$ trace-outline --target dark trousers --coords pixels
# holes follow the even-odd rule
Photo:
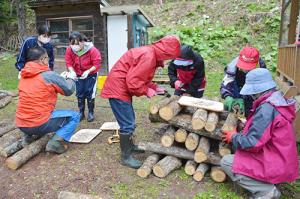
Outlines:
[[[135,128],[135,115],[132,104],[128,102],[123,101],[118,99],[110,98],[109,101],[111,107],[114,115],[120,127],[120,132],[126,134],[131,134],[134,132]]]
[[[174,95],[181,96],[185,93],[189,94],[193,97],[197,98],[201,98],[203,96],[204,90],[192,92],[181,90],[175,90]]]
[[[78,81],[76,81],[76,94],[77,98],[83,99],[87,98],[88,101],[90,101],[95,98],[96,92],[97,72],[96,74],[89,75],[86,79],[78,79]]]

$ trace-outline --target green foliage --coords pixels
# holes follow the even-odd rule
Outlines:
[[[11,23],[16,22],[17,18],[16,10],[15,6],[11,6],[10,0],[0,0],[0,23]]]
[[[11,54],[2,54],[0,58],[0,89],[9,90],[16,90],[17,88],[18,82],[17,75],[18,77],[18,72],[15,68],[14,63],[15,65],[15,56]]]
[[[193,199],[239,199],[243,198],[239,196],[234,192],[233,192],[228,184],[223,183],[221,184],[217,184],[217,186],[213,188],[215,189],[209,188],[207,189],[210,189],[206,192],[202,192],[197,194]]]

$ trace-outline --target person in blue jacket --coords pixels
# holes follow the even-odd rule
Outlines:
[[[51,37],[50,39],[51,32],[48,26],[46,25],[42,25],[37,28],[37,30],[38,36],[31,36],[26,39],[23,43],[21,47],[20,51],[17,57],[17,60],[15,64],[16,69],[20,72],[18,77],[20,80],[20,73],[23,68],[24,68],[26,56],[28,49],[33,47],[40,46],[44,48],[47,52],[47,54],[49,58],[49,62],[48,63],[49,67],[53,72],[54,64],[54,60],[53,47],[50,43]]]

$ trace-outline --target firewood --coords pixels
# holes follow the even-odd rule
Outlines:
[[[198,182],[200,182],[204,177],[206,172],[208,171],[209,167],[207,164],[203,163],[201,163],[197,168],[193,176],[193,179]]]
[[[197,147],[199,143],[199,135],[198,135],[194,133],[189,133],[186,139],[185,144],[186,148],[191,151],[194,151]]]
[[[175,129],[174,127],[170,126],[166,131],[164,135],[161,138],[161,144],[166,147],[168,147],[172,146],[172,143],[173,145],[175,139],[175,135],[174,135],[176,130]]]
[[[137,171],[137,175],[143,178],[145,178],[151,174],[153,166],[159,161],[159,155],[157,154],[153,154],[151,155],[145,160],[143,164]]]
[[[208,115],[207,120],[205,126],[205,130],[210,131],[208,132],[212,132],[216,129],[218,121],[219,121],[219,118],[218,113],[214,112],[210,112]]]
[[[15,129],[15,130],[9,132],[4,135],[0,138],[0,151],[4,150],[4,148],[10,145],[20,139],[23,135],[23,134],[19,129]]]
[[[4,90],[0,90],[0,93],[4,93],[5,94],[13,97],[17,97],[19,95],[17,94],[19,93],[10,91]]]
[[[180,143],[184,143],[186,139],[188,134],[186,130],[181,128],[179,128],[175,133],[175,141],[179,142]]]
[[[22,139],[16,141],[10,145],[6,147],[2,150],[0,151],[0,155],[3,157],[8,157],[15,153],[16,152],[22,149],[23,148],[22,143]]]
[[[207,120],[207,111],[204,109],[199,109],[193,114],[192,121],[192,128],[195,130],[200,130],[204,128],[205,126],[205,124]]]
[[[65,191],[61,191],[58,196],[58,199],[102,199],[102,197],[93,195],[89,195],[80,193],[76,193]]]
[[[193,175],[195,172],[197,167],[197,163],[196,162],[192,160],[188,160],[185,165],[185,168],[184,169],[186,174],[189,175]]]
[[[238,119],[235,113],[229,113],[225,122],[222,128],[223,133],[225,131],[232,131],[236,130],[237,127]]]
[[[206,161],[208,158],[208,156],[210,148],[210,144],[209,139],[205,137],[201,137],[199,143],[199,144],[195,152],[194,160],[198,163],[200,163]]]
[[[172,101],[171,103],[163,107],[159,110],[159,116],[164,120],[168,121],[170,120],[175,116],[181,111],[181,107],[176,101]]]
[[[155,123],[166,123],[166,121],[161,118],[157,112],[157,114],[153,114],[149,113],[149,118],[150,122]]]
[[[0,137],[9,132],[10,131],[14,130],[16,127],[14,124],[9,122],[10,123],[6,122],[2,122],[1,124],[0,122]]]
[[[37,140],[16,153],[12,156],[6,159],[5,163],[8,168],[15,170],[22,166],[25,163],[42,151],[45,147],[50,137],[51,136],[47,135]]]
[[[231,150],[229,145],[225,143],[221,142],[219,144],[219,150],[218,150],[221,157],[225,156],[226,155],[231,154]]]
[[[7,96],[3,98],[0,100],[0,108],[3,108],[4,107],[12,101],[12,96]]]
[[[226,174],[225,173],[222,169],[222,168],[218,166],[214,166],[210,168],[212,169],[211,170],[210,175],[212,179],[216,182],[224,182],[226,178]]]
[[[173,156],[167,156],[161,160],[156,164],[153,167],[153,173],[158,177],[162,178],[166,176],[172,171],[177,169],[181,167],[182,163],[179,159]]]
[[[154,133],[162,136],[170,126],[169,124],[161,123],[159,126],[154,129]]]
[[[0,100],[7,96],[8,96],[8,94],[0,92]]]
[[[179,99],[179,96],[174,95],[168,98],[168,97],[163,98],[161,101],[160,101],[155,104],[150,105],[150,113],[153,114],[157,114],[161,108],[167,105],[171,102]]]

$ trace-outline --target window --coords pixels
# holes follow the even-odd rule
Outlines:
[[[66,49],[69,43],[69,36],[72,31],[76,31],[80,32],[84,34],[90,39],[93,41],[94,34],[93,21],[92,17],[88,16],[90,17],[77,17],[63,18],[47,19],[47,23],[48,23],[51,29],[52,33],[52,43],[54,47],[54,53],[56,57],[64,57]]]

